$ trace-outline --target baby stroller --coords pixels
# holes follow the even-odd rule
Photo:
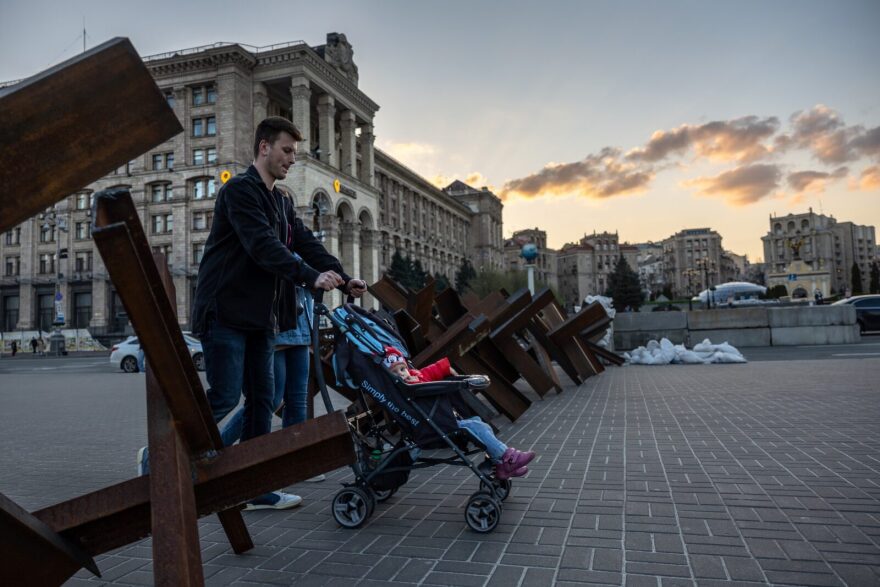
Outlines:
[[[442,464],[468,467],[479,480],[479,489],[469,497],[464,513],[467,525],[476,532],[491,533],[500,522],[502,503],[511,493],[511,481],[495,479],[494,466],[485,454],[485,447],[467,431],[456,426],[455,413],[467,418],[473,415],[468,399],[473,400],[472,390],[485,388],[490,382],[486,376],[458,376],[430,383],[407,384],[384,368],[382,364],[386,347],[395,347],[409,360],[410,355],[388,314],[381,311],[368,311],[349,302],[331,311],[320,301],[320,292],[316,299],[313,332],[316,362],[319,358],[317,328],[319,315],[326,316],[334,327],[335,341],[332,361],[337,384],[356,391],[359,398],[348,410],[347,417],[357,460],[351,466],[355,478],[335,494],[332,503],[332,514],[337,523],[346,528],[358,528],[372,515],[377,503],[386,501],[407,481],[412,470]],[[316,378],[328,410],[332,412],[321,366],[316,364]],[[422,451],[435,449],[442,449],[438,456],[424,456]],[[476,463],[479,454],[485,455],[481,462]]]

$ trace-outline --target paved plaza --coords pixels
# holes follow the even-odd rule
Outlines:
[[[478,484],[461,468],[437,467],[416,473],[359,531],[340,530],[330,515],[330,500],[339,483],[352,477],[347,469],[334,471],[324,483],[303,483],[289,488],[306,499],[296,510],[244,512],[257,547],[245,555],[233,555],[214,516],[200,522],[205,579],[209,585],[401,585],[526,586],[599,584],[636,586],[721,585],[880,585],[880,358],[866,357],[752,362],[746,365],[635,367],[613,368],[581,385],[537,400],[516,424],[499,418],[500,437],[515,447],[539,451],[528,478],[516,481],[498,529],[491,535],[476,535],[465,526],[462,506]],[[143,376],[117,373],[4,371],[0,366],[0,491],[30,510],[133,476],[135,450],[146,441]],[[152,585],[150,541],[146,540],[98,558],[103,579],[80,571],[69,585]]]

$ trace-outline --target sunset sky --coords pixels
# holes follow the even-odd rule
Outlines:
[[[623,241],[659,240],[683,228],[710,226],[722,233],[725,248],[762,258],[760,236],[768,230],[768,215],[813,210],[880,227],[880,1],[593,2],[410,2],[261,2],[253,13],[245,2],[165,2],[0,0],[0,81],[24,77],[80,52],[83,17],[90,47],[114,36],[128,36],[143,55],[228,40],[259,46],[295,40],[322,45],[326,32],[344,32],[353,46],[362,90],[381,106],[375,125],[378,146],[440,185],[458,177],[477,187],[488,185],[505,199],[504,232],[536,226],[546,230],[554,248],[594,231],[618,231]]]

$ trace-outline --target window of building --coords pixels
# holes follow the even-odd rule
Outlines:
[[[151,220],[152,234],[165,234],[173,232],[173,214],[160,214],[158,215],[152,215]]]
[[[85,240],[90,238],[90,222],[84,221],[86,222],[75,222],[75,240]]]
[[[170,170],[173,170],[174,164],[174,155],[173,151],[165,154],[165,167]]]
[[[20,245],[21,237],[21,230],[20,226],[10,230],[5,233],[5,245],[9,246],[13,246]]]
[[[88,328],[92,311],[92,296],[91,292],[80,292],[74,294],[74,312],[72,324],[73,328]]]
[[[217,164],[217,151],[215,147],[211,147],[206,149],[206,160],[207,164]]]
[[[193,150],[192,165],[205,165],[205,150],[200,148]]]
[[[193,243],[193,264],[200,264],[201,261],[204,254],[205,247],[204,243]]]
[[[54,293],[44,293],[37,296],[37,322],[39,330],[50,331],[55,318],[54,303]]]
[[[151,202],[156,203],[166,202],[172,200],[173,194],[173,189],[171,183],[158,183],[149,185],[149,189],[151,196]]]
[[[47,224],[40,226],[40,235],[39,239],[41,243],[48,243],[55,242],[55,227]]]
[[[152,154],[152,170],[162,170],[164,162],[164,158],[163,154]]]
[[[213,211],[195,211],[193,214],[193,221],[192,226],[193,230],[210,230],[213,220]]]
[[[5,260],[5,276],[9,277],[16,276],[20,275],[20,256],[8,256]]]
[[[215,104],[217,100],[217,96],[216,87],[213,85],[208,85],[206,86],[196,87],[192,89],[193,103],[194,106],[199,106],[207,104]]]
[[[2,312],[2,326],[4,331],[13,331],[16,329],[19,318],[19,295],[9,295],[2,298],[3,305]]]
[[[197,200],[201,199],[212,198],[215,196],[215,180],[212,178],[200,178],[192,181],[192,190],[193,198]]]
[[[44,253],[39,255],[39,273],[45,275],[54,273],[55,269],[55,255],[48,253]]]
[[[84,192],[76,195],[76,201],[75,206],[77,210],[84,210],[90,208],[90,194]]]
[[[170,262],[173,249],[171,244],[166,244],[162,245],[157,245],[152,247],[152,251],[155,253],[160,253],[164,255],[166,259],[166,263]]]
[[[75,272],[87,272],[92,270],[92,261],[93,255],[91,251],[81,251],[75,253]]]
[[[167,103],[169,107],[174,108],[176,103],[176,102],[173,91],[166,91],[164,94]]]
[[[214,136],[216,135],[216,117],[210,116],[211,117],[199,118],[194,118],[192,121],[192,133],[193,137]]]

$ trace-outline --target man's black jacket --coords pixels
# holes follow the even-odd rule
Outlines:
[[[198,283],[193,310],[193,332],[203,335],[211,318],[215,317],[222,326],[243,330],[271,331],[277,329],[277,316],[283,281],[312,287],[320,272],[335,270],[347,282],[351,279],[343,271],[340,262],[331,255],[294,213],[292,203],[277,190],[269,191],[253,165],[247,171],[231,179],[220,189],[215,206],[213,223],[199,268]],[[300,255],[302,262],[292,254],[291,249]]]

